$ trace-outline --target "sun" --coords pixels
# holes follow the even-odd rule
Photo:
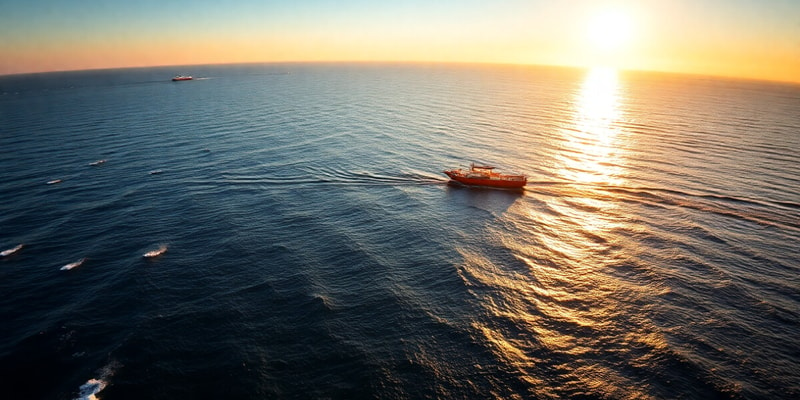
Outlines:
[[[630,15],[622,10],[611,9],[601,11],[596,14],[590,19],[587,32],[589,41],[592,45],[593,49],[603,52],[614,52],[624,50],[627,45],[631,42],[632,36],[632,21]]]

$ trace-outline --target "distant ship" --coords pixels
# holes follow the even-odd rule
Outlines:
[[[172,81],[184,81],[191,80],[194,78],[191,76],[187,76],[179,75],[172,78]]]
[[[503,188],[512,188],[516,189],[523,188],[527,182],[527,177],[523,175],[498,173],[494,171],[496,167],[485,165],[476,165],[472,163],[469,170],[455,169],[443,171],[451,179],[462,184],[474,186],[479,186]]]

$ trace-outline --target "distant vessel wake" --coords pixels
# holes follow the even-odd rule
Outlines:
[[[89,379],[85,384],[81,385],[79,392],[79,397],[76,398],[76,400],[94,400],[98,399],[96,395],[105,388],[107,384],[104,380],[94,379]]]
[[[5,250],[1,252],[0,253],[0,257],[5,257],[14,254],[20,250],[24,247],[24,244],[19,244],[13,248]]]
[[[80,386],[78,396],[74,400],[97,400],[98,398],[96,395],[103,390],[108,384],[108,380],[114,374],[115,370],[121,366],[118,362],[113,361],[98,371],[101,375],[97,378],[92,378]]]
[[[167,251],[167,247],[166,245],[162,245],[162,246],[155,250],[152,250],[147,252],[143,254],[143,257],[148,258],[154,258],[159,256],[163,254]]]
[[[60,270],[70,270],[77,267],[81,266],[87,259],[85,257],[75,262],[67,264],[60,268]]]

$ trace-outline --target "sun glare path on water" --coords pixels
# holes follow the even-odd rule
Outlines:
[[[498,249],[511,249],[510,255],[498,256],[464,248],[458,249],[465,261],[459,272],[466,285],[474,287],[481,305],[493,317],[473,323],[474,334],[492,346],[494,352],[525,384],[538,388],[531,394],[543,398],[555,398],[584,390],[610,397],[630,397],[649,398],[648,389],[619,371],[616,365],[619,349],[635,347],[639,362],[648,363],[664,351],[667,341],[645,314],[633,311],[647,305],[650,297],[664,292],[658,284],[635,286],[617,276],[615,270],[629,262],[631,255],[621,250],[630,245],[621,233],[644,229],[629,222],[616,199],[603,189],[626,184],[624,163],[627,133],[620,126],[624,115],[621,104],[625,95],[616,70],[608,68],[589,69],[571,100],[564,126],[556,131],[554,147],[559,148],[549,174],[565,183],[557,189],[537,191],[537,200],[514,201],[496,223],[485,227],[488,238],[496,238]],[[536,371],[552,370],[568,376],[568,382],[556,389],[540,380]],[[634,320],[626,319],[625,315],[644,315]]]
[[[560,129],[563,140],[563,150],[560,156],[561,168],[557,173],[567,181],[576,183],[620,185],[624,181],[620,165],[622,146],[618,143],[620,131],[617,125],[621,117],[620,104],[620,87],[616,70],[608,68],[594,68],[588,72],[579,93],[575,96],[573,124]]]

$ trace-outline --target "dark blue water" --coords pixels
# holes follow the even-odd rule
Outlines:
[[[286,64],[93,71],[0,77],[0,251],[24,246],[0,261],[0,397],[137,399],[274,398],[590,398],[798,398],[800,387],[800,86],[694,77],[528,67],[421,65]],[[441,171],[476,161],[530,176],[524,193],[450,186]],[[201,79],[174,83],[168,79],[181,72]],[[167,252],[150,259],[142,255],[162,246]],[[66,271],[61,267],[85,258],[82,264]]]

